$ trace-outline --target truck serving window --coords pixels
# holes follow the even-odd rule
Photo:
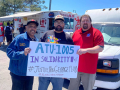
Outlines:
[[[70,29],[73,29],[74,27],[74,19],[70,19]]]
[[[69,18],[71,19],[68,18],[64,18],[65,21],[64,22],[65,24],[64,29],[73,29],[74,27],[74,19]],[[54,18],[49,18],[49,30],[53,30],[54,28]]]
[[[68,18],[64,18],[65,21],[64,22],[65,24],[64,29],[73,29],[74,23],[74,19],[69,18],[71,19]]]
[[[53,30],[54,28],[54,18],[49,18],[49,30]]]
[[[107,44],[120,45],[120,25],[118,24],[104,24],[106,25],[98,24],[93,24],[93,28],[94,27],[100,30],[101,31],[104,38],[105,43]]]
[[[69,18],[64,18],[65,21],[64,22],[65,24],[64,29],[70,29],[70,25]]]

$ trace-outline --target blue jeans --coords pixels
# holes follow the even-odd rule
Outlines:
[[[30,76],[20,76],[16,75],[11,72],[10,73],[12,81],[12,89],[10,90],[32,90],[33,82],[34,77]]]
[[[64,84],[64,79],[63,78],[59,78],[47,77],[39,77],[39,86],[38,90],[47,90],[48,86],[50,83],[51,82],[53,86],[53,89],[51,90],[62,90],[63,82]]]

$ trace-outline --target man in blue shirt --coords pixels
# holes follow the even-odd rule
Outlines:
[[[34,36],[36,32],[38,24],[38,22],[37,22],[32,19],[32,20],[27,22],[26,31],[25,33],[21,34],[16,37],[15,38],[9,46],[8,45],[7,51],[7,55],[10,59],[10,61],[9,68],[12,81],[12,90],[32,90],[33,82],[34,77],[32,76],[26,76],[27,69],[28,55],[30,53],[31,49],[30,50],[29,45],[30,41],[38,41],[38,39]]]

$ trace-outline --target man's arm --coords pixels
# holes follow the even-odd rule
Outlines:
[[[24,50],[19,50],[19,41],[15,39],[11,42],[11,43],[7,48],[7,55],[10,59],[15,60],[23,60],[25,58],[26,52],[25,54]]]
[[[13,34],[14,31],[12,27],[10,27],[10,29],[12,32]]]
[[[77,54],[81,55],[87,53],[95,54],[103,51],[103,48],[100,46],[98,45],[91,48],[81,49],[80,48],[77,52]]]
[[[87,51],[89,53],[94,53],[92,54],[97,53],[104,51],[102,50],[104,49],[100,46],[98,45],[92,48],[88,48]]]
[[[68,35],[67,38],[67,44],[74,45],[73,41],[71,37],[71,36]]]
[[[45,42],[46,38],[45,38],[47,33],[45,32],[41,38],[40,37],[39,42]]]
[[[4,29],[5,28],[1,27],[1,32],[4,33]]]
[[[5,33],[6,26],[4,29],[4,35]]]

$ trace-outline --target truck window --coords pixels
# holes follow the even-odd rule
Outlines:
[[[49,30],[53,30],[54,28],[54,18],[49,18]]]
[[[103,25],[97,24],[93,24],[93,27],[101,31],[102,29],[101,30],[102,26]]]
[[[69,18],[71,19],[68,18],[64,18],[65,21],[64,22],[65,24],[64,29],[73,29],[74,27],[74,19]],[[49,18],[49,30],[53,30],[54,28],[54,18]]]
[[[74,25],[74,19],[70,18],[71,19],[68,18],[64,18],[65,21],[64,22],[65,24],[64,29],[73,29]]]
[[[93,28],[94,27],[98,29],[102,32],[104,38],[104,42],[107,44],[109,44],[120,45],[120,25],[118,24],[108,24],[102,25],[98,24],[100,25],[96,24],[93,24]]]
[[[74,25],[74,19],[71,19],[70,17],[70,29],[73,29]]]
[[[65,24],[64,29],[70,29],[70,25],[69,18],[64,18],[65,21],[64,22]]]

